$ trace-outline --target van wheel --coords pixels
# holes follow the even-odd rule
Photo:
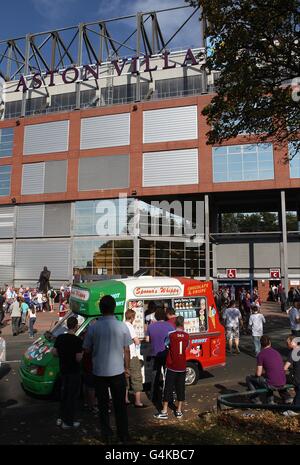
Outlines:
[[[196,363],[192,362],[187,362],[185,384],[189,386],[190,385],[194,385],[198,382],[199,378],[199,369]]]

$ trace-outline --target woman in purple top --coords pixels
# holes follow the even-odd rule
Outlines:
[[[165,338],[168,336],[169,332],[174,331],[174,328],[165,320],[166,316],[165,311],[162,307],[157,307],[155,312],[155,316],[156,322],[152,323],[148,326],[146,337],[146,341],[151,343],[151,350],[150,355],[152,359],[152,368],[151,391],[151,398],[154,403],[161,402],[161,393],[159,387],[160,376],[162,367],[164,371],[166,360],[166,355]]]
[[[257,356],[257,361],[256,376],[246,376],[247,389],[252,390],[264,388],[282,388],[286,383],[286,378],[283,361],[280,353],[271,347],[271,339],[267,336],[262,336],[260,340],[262,349]],[[267,393],[267,402],[270,404],[274,404],[273,392],[270,389]],[[258,394],[253,394],[250,398],[255,403],[261,403],[260,399],[258,399]],[[285,400],[288,396],[287,391],[280,391],[280,393]]]

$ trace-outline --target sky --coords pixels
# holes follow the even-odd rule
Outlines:
[[[106,0],[13,0],[15,1],[1,2],[0,13],[1,24],[0,33],[0,40],[19,37],[27,34],[75,25],[81,22],[87,22],[134,14],[139,11],[149,11],[187,5],[183,0],[111,0],[107,2]],[[193,10],[190,8],[171,15],[167,13],[161,16],[163,25],[166,31],[172,32]],[[184,31],[187,41],[192,34],[189,26]]]
[[[148,12],[180,7],[180,9],[158,13],[158,19],[167,48],[171,51],[186,50],[190,48],[196,48],[200,46],[200,33],[199,12],[195,13],[195,9],[187,5],[184,0],[43,0],[15,0],[1,3],[0,10],[1,27],[0,32],[0,71],[3,76],[12,75],[19,69],[19,57],[15,55],[7,59],[7,51],[6,40],[24,37],[29,33],[33,34],[68,27],[76,26],[80,23],[95,22],[102,20],[106,20],[122,16],[134,15],[138,12]],[[116,41],[115,45],[124,42],[136,28],[136,20],[135,15],[133,18],[115,22],[106,23],[110,34]],[[66,45],[71,44],[69,50],[75,63],[77,59],[78,37],[73,40],[76,29],[70,29],[62,33],[62,39]],[[120,48],[119,55],[125,59],[136,55],[136,34],[126,43],[126,47]],[[45,41],[47,35],[35,37],[35,42],[38,46],[45,43],[42,50],[44,58],[50,63],[51,51],[51,41]],[[99,56],[99,26],[90,26],[96,33],[88,32],[90,38],[96,51],[96,55]],[[89,64],[95,62],[94,56],[88,55],[86,48],[83,52],[82,64]],[[168,42],[175,32],[194,12],[195,14],[170,43]],[[25,40],[20,40],[16,42],[21,51],[25,56]],[[151,32],[151,22],[149,17],[145,26],[148,33]],[[63,66],[59,60],[58,51],[56,51],[56,60],[58,68]],[[31,51],[31,63],[35,68],[36,62],[34,56]],[[111,47],[108,53],[108,59],[114,54]],[[12,66],[10,70],[6,67]]]

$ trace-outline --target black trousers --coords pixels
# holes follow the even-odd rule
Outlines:
[[[151,397],[153,402],[161,402],[162,398],[162,393],[160,389],[160,379],[163,368],[163,372],[165,371],[166,357],[165,353],[162,355],[158,355],[152,358],[152,367],[151,388]]]
[[[65,374],[61,375],[61,383],[62,381],[61,392],[60,415],[64,423],[72,427],[77,412],[78,404],[78,400],[80,395],[81,377],[80,373],[76,374]]]
[[[110,377],[106,377],[94,376],[95,384],[95,390],[98,401],[99,415],[101,431],[103,436],[111,436],[113,432],[110,426],[109,415],[109,393],[108,389],[110,389],[113,403],[118,439],[125,439],[128,435],[128,422],[127,409],[125,401],[126,387],[126,380],[125,375],[123,372],[122,374]]]

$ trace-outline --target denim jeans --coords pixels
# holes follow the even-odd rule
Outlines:
[[[109,411],[109,393],[108,389],[110,389],[113,403],[116,423],[118,438],[123,439],[128,436],[128,420],[127,409],[125,401],[126,387],[126,383],[125,374],[123,373],[119,375],[108,377],[94,376],[95,388],[96,396],[98,400],[99,410],[99,415],[101,432],[103,436],[111,436],[113,433],[110,426]]]
[[[33,337],[34,335],[34,331],[33,327],[35,323],[36,319],[37,318],[31,317],[29,320],[29,335]]]
[[[19,334],[20,326],[21,317],[13,317],[11,318],[12,326],[12,330],[13,334]]]
[[[254,345],[255,353],[257,356],[258,354],[261,350],[261,345],[260,340],[261,336],[252,336]]]

